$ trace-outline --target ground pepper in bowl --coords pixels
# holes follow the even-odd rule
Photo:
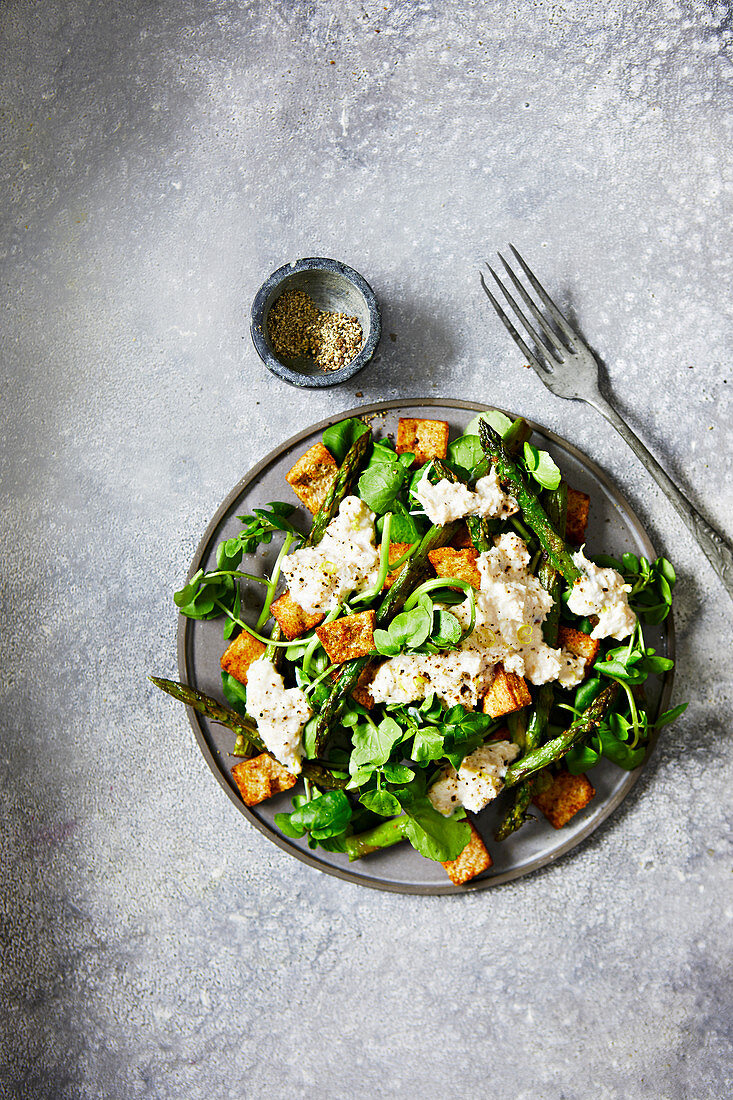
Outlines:
[[[269,336],[276,354],[281,357],[292,360],[311,358],[316,367],[325,371],[336,371],[351,361],[359,352],[363,343],[363,330],[357,318],[343,313],[335,313],[319,309],[313,299],[304,290],[288,290],[283,293],[272,306],[267,320]]]

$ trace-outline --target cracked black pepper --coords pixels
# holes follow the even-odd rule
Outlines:
[[[311,358],[317,367],[326,371],[337,370],[352,360],[362,347],[363,331],[358,319],[345,314],[320,310],[310,296],[303,290],[291,290],[283,293],[274,304],[268,316],[268,331],[275,353],[282,358],[295,359]]]

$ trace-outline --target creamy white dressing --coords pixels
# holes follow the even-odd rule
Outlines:
[[[268,750],[293,774],[299,774],[304,753],[302,738],[303,727],[312,716],[313,712],[303,691],[298,688],[285,689],[283,678],[276,670],[272,662],[263,657],[253,662],[248,668],[246,702],[247,712],[256,722],[259,733]]]
[[[350,594],[366,591],[376,582],[379,569],[379,552],[375,545],[374,514],[362,500],[352,495],[344,498],[337,514],[330,522],[320,543],[316,546],[295,551],[282,562],[282,573],[286,577],[291,598],[308,613],[328,612]]]
[[[442,525],[472,515],[484,517],[497,517],[510,515],[518,510],[517,502],[503,491],[499,483],[496,471],[493,466],[487,475],[478,480],[474,491],[469,490],[464,484],[442,479],[433,485],[429,482],[428,469],[415,487],[415,495],[432,524]]]
[[[404,654],[380,664],[369,690],[376,702],[408,703],[434,693],[448,706],[460,703],[473,709],[491,685],[497,663],[502,663],[506,671],[523,676],[536,685],[557,679],[565,687],[575,686],[583,679],[585,662],[567,651],[548,646],[542,638],[542,624],[552,605],[552,598],[528,570],[530,559],[525,543],[516,534],[504,534],[495,539],[495,548],[478,556],[477,564],[481,577],[481,588],[476,594],[476,619],[473,633],[455,650],[436,655]],[[470,605],[468,600],[450,609],[467,629],[470,621]]]
[[[449,765],[443,769],[440,778],[428,789],[428,796],[436,810],[445,816],[450,816],[460,805],[473,812],[479,812],[501,792],[508,765],[519,755],[520,747],[508,741],[492,741],[480,747],[464,758],[458,770]]]
[[[568,602],[569,610],[581,616],[597,615],[599,620],[591,634],[592,639],[611,637],[622,640],[630,635],[636,624],[636,616],[627,603],[631,586],[625,583],[622,576],[614,568],[600,567],[587,559],[582,548],[573,555],[574,564],[582,571],[583,576],[573,585]]]

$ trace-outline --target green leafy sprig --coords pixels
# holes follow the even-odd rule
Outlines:
[[[671,609],[676,576],[673,566],[665,557],[661,556],[651,563],[645,556],[638,557],[631,552],[623,554],[621,560],[605,555],[597,555],[594,559],[598,565],[615,568],[632,587],[629,597],[629,603],[633,610],[649,625],[658,625],[667,617]]]

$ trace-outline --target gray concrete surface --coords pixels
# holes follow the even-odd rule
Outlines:
[[[0,10],[3,355],[2,737],[2,1096],[62,1100],[401,1097],[722,1099],[731,1095],[730,926],[730,600],[647,474],[598,416],[550,397],[520,362],[477,289],[477,263],[509,239],[521,246],[606,359],[617,404],[702,510],[733,536],[731,457],[731,6],[685,0],[598,5],[584,0],[334,2],[7,0]],[[213,510],[251,463],[301,425],[359,402],[403,395],[468,396],[518,409],[575,441],[610,472],[679,570],[677,700],[691,700],[624,807],[588,842],[554,867],[492,893],[435,899],[380,895],[320,875],[279,851],[239,816],[208,771],[183,714],[145,684],[147,672],[175,673],[175,616],[170,597]],[[352,383],[331,393],[295,393],[264,373],[247,337],[247,308],[260,281],[286,258],[330,254],[362,270],[383,301],[385,337],[377,361]]]

